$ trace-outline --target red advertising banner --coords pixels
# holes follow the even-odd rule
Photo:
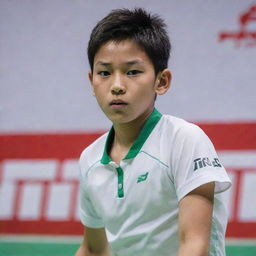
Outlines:
[[[101,131],[83,134],[73,133],[47,134],[0,134],[0,234],[53,234],[74,235],[82,234],[83,228],[78,215],[78,190],[79,182],[78,159],[83,149],[103,133]],[[228,171],[233,183],[232,188],[225,195],[229,217],[229,222],[227,232],[228,237],[256,238],[256,161],[256,123],[210,123],[206,124],[199,124],[212,140],[218,152],[220,159]]]

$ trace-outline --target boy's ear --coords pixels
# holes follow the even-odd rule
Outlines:
[[[156,81],[155,90],[156,94],[161,95],[165,94],[168,90],[169,89],[171,84],[172,74],[170,70],[168,69],[164,69],[164,70],[158,73]]]
[[[91,84],[92,86],[92,82],[93,76],[91,71],[89,72],[88,73],[88,77]]]
[[[93,76],[92,72],[88,72],[88,76],[93,92],[94,97],[95,95],[93,85],[92,81],[93,83]]]

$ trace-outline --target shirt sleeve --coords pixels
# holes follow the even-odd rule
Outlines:
[[[219,193],[225,191],[232,185],[224,167],[220,162],[216,152],[212,143],[205,133],[196,125],[191,124],[186,127],[181,128],[177,133],[175,142],[173,148],[173,152],[171,156],[172,175],[173,177],[177,195],[179,201],[187,194],[196,188],[204,184],[211,182],[215,182],[215,193]]]
[[[79,200],[80,203],[79,208],[79,213],[81,221],[85,226],[92,228],[100,228],[104,227],[104,223],[96,211],[92,201],[91,200],[89,194],[89,190],[86,184],[86,172],[88,169],[82,161],[81,159],[80,161],[80,179]]]

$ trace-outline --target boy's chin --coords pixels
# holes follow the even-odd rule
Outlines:
[[[117,114],[113,115],[111,115],[107,116],[110,121],[115,125],[119,125],[128,123],[134,120],[133,119],[133,118],[129,116],[125,115]]]

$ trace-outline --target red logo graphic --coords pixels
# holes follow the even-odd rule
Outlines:
[[[219,35],[219,40],[220,42],[226,40],[232,40],[236,43],[235,44],[236,47],[240,47],[242,42],[244,42],[245,46],[249,47],[256,46],[256,28],[252,30],[248,28],[248,25],[256,21],[256,5],[253,5],[246,11],[242,13],[239,17],[239,30],[237,31],[229,31],[221,32]]]

